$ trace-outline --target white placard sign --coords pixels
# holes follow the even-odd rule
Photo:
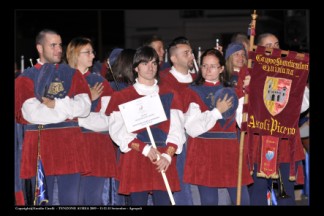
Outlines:
[[[167,120],[160,97],[157,93],[149,95],[127,102],[119,105],[119,110],[120,110],[126,126],[128,132],[132,132]]]

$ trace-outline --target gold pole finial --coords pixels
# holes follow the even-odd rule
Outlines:
[[[251,14],[253,20],[256,20],[258,15],[256,13],[256,9],[255,11],[254,9],[253,14]]]

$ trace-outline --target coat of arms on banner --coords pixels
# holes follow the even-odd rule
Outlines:
[[[281,78],[271,77],[267,76],[264,86],[263,95],[264,102],[267,109],[272,116],[274,116],[280,113],[286,106],[288,102],[290,93],[292,80]]]

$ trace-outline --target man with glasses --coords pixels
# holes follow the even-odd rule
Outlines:
[[[80,173],[86,172],[83,162],[86,153],[84,147],[84,142],[81,131],[77,121],[77,117],[85,117],[89,114],[91,106],[90,93],[87,83],[82,74],[71,68],[65,64],[60,64],[62,56],[62,42],[61,37],[56,31],[45,29],[38,33],[36,40],[36,46],[39,56],[38,63],[33,67],[25,70],[24,73],[15,80],[15,117],[18,122],[25,125],[26,130],[23,145],[20,176],[24,179],[32,179],[33,188],[35,188],[36,163],[40,158],[43,164],[47,186],[48,202],[49,206],[53,204],[53,198],[54,180],[57,176],[58,190],[58,196],[60,205],[77,205],[80,179]]]

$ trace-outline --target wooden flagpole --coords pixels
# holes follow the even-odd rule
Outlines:
[[[242,125],[241,127],[240,141],[239,152],[239,156],[238,175],[237,192],[237,196],[236,205],[240,205],[241,203],[241,197],[242,177],[242,170],[243,158],[244,140],[245,132],[246,131],[242,130]],[[255,9],[252,15],[251,13],[252,20],[250,26],[250,42],[249,51],[253,51],[254,45],[254,40],[256,21],[257,15]],[[247,122],[247,112],[243,112],[242,122],[241,125]],[[245,93],[244,98],[244,103],[245,107],[248,102],[248,95],[249,94]],[[252,66],[252,59],[249,58],[248,61],[248,68],[251,68]]]

